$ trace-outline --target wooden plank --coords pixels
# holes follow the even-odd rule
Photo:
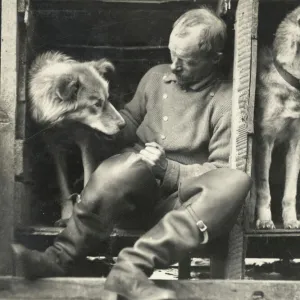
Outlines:
[[[16,111],[17,85],[17,0],[11,0],[9,1],[2,1],[2,11],[1,34],[2,39],[1,50],[1,87],[0,110],[0,174],[1,189],[0,206],[1,207],[0,214],[0,275],[12,274],[13,270],[13,265],[10,245],[13,239],[14,207],[14,186],[15,166],[14,162],[15,132],[15,115]]]
[[[162,3],[183,2],[193,2],[200,3],[200,4],[213,2],[217,3],[219,1],[217,0],[58,0],[32,0],[33,4],[41,2],[48,3],[64,2],[67,3],[82,3],[93,2],[95,3],[100,2],[119,3],[155,3],[159,4]],[[237,2],[237,0],[233,0],[233,2]]]
[[[26,125],[25,127],[26,117],[26,98],[27,74],[27,34],[26,25],[24,22],[20,22],[18,28],[18,78],[17,95],[18,93],[17,99],[18,103],[16,109],[16,139],[25,139],[25,131]],[[24,14],[22,15],[24,19]]]
[[[142,64],[151,64],[151,62],[164,61],[170,60],[170,54],[167,46],[142,46],[138,47],[110,46],[96,46],[82,45],[60,44],[52,44],[50,48],[70,55],[79,60],[92,59],[98,59],[104,57],[106,57],[117,62],[121,64],[131,63]]]
[[[146,4],[150,3],[159,4],[167,3],[182,2],[186,2],[184,3],[191,2],[195,2],[203,4],[208,2],[204,0],[96,0],[96,3],[97,2],[114,3],[142,3]],[[71,0],[71,2],[75,2],[77,0]],[[95,0],[92,1],[94,1],[95,3]]]
[[[33,226],[18,226],[15,231],[15,240],[20,243],[24,244],[30,248],[39,250],[43,250],[53,243],[54,238],[63,230],[63,228],[57,227]],[[95,254],[98,256],[104,254],[109,254],[117,256],[120,250],[125,247],[132,246],[134,243],[144,232],[143,230],[133,229],[127,230],[120,228],[115,228],[111,234],[109,240],[103,242],[103,247],[99,245],[100,252]],[[215,253],[217,249],[225,249],[227,244],[227,239],[225,236],[224,239],[217,240],[213,242],[206,246],[201,247],[189,256],[193,257],[208,257]],[[222,251],[223,255],[226,255],[226,251]]]
[[[191,3],[186,7],[182,5],[176,8],[170,7],[171,6],[151,8],[142,6],[136,7],[122,5],[108,6],[96,8],[94,3],[89,9],[85,4],[82,10],[73,8],[69,10],[56,9],[32,11],[36,18],[36,33],[40,36],[42,44],[45,46],[49,45],[70,44],[98,46],[96,45],[108,46],[125,46],[168,45],[168,41],[173,22],[188,8],[195,8],[195,4]],[[154,20],[159,20],[159,22],[154,22]]]
[[[273,237],[277,236],[288,237],[299,237],[300,235],[300,230],[298,229],[283,229],[283,228],[282,224],[276,224],[276,229],[268,230],[263,230],[249,229],[245,232],[249,236],[256,236],[254,235],[265,237]]]
[[[15,230],[15,241],[24,245],[30,248],[39,250],[43,251],[49,246],[53,244],[54,238],[64,229],[59,227],[27,226],[29,227],[20,227]],[[99,251],[92,254],[95,256],[106,255],[117,256],[120,251],[125,247],[132,246],[136,240],[140,237],[143,231],[139,230],[132,230],[114,229],[110,236],[109,240],[101,242],[99,245]]]
[[[26,227],[21,227],[16,229],[19,235],[20,234],[34,236],[32,235],[51,236],[55,236],[60,233],[63,229],[62,227],[56,227],[36,226],[30,226]],[[130,230],[118,229],[114,229],[110,236],[111,238],[118,237],[139,237],[145,231],[139,230]]]
[[[246,170],[247,174],[251,176],[255,180],[255,176],[253,170],[253,146],[254,124],[254,113],[256,93],[256,85],[257,65],[258,43],[257,44],[258,32],[258,26],[259,4],[259,0],[255,0],[253,4],[252,22],[251,39],[251,67],[250,88],[248,108],[248,113],[247,126],[248,138],[247,163]],[[245,230],[248,230],[255,219],[256,194],[255,187],[255,183],[254,183],[251,190],[250,195],[247,197],[244,212],[244,226]]]
[[[159,46],[161,45],[155,46],[122,46],[118,47],[110,46],[99,46],[79,45],[73,45],[63,44],[65,45],[61,45],[61,47],[66,47],[66,48],[70,47],[79,48],[83,48],[84,50],[93,49],[97,50],[98,51],[104,50],[120,52],[131,51],[147,51],[145,52],[156,50],[168,50],[168,46]],[[60,47],[59,45],[56,47]]]
[[[209,280],[195,280],[191,281],[185,280],[156,280],[155,282],[161,287],[168,288],[175,291],[179,300],[217,300],[215,299],[229,300],[254,299],[252,300],[264,299],[281,300],[300,299],[300,281],[263,281],[245,280],[241,281]],[[107,300],[108,296],[106,291],[104,291],[104,285],[105,279],[97,278],[58,278],[37,280],[33,282],[24,280],[20,278],[2,277],[0,280],[0,299],[90,299]]]
[[[255,218],[256,195],[255,182],[255,176],[253,170],[254,167],[253,164],[254,159],[253,158],[254,153],[253,152],[253,136],[248,135],[248,151],[247,149],[248,156],[246,170],[247,174],[252,177],[253,183],[250,192],[247,197],[245,202],[244,211],[244,228],[247,232],[254,222]]]
[[[182,1],[164,2],[159,3],[157,2],[140,2],[142,1],[134,2],[122,2],[124,3],[116,2],[108,2],[100,0],[92,1],[63,1],[55,0],[53,1],[45,1],[31,2],[31,8],[35,11],[68,11],[72,10],[81,11],[106,9],[108,8],[113,10],[119,8],[121,3],[123,9],[133,8],[152,9],[159,8],[164,10],[172,8],[173,9],[185,7],[187,9],[194,7],[200,4],[207,4],[214,7],[215,1],[205,0],[198,0],[198,2],[191,0],[184,3]],[[168,12],[171,13],[171,11]]]
[[[267,232],[267,231],[259,233],[258,232],[250,233],[245,235],[249,240],[247,252],[247,257],[259,258],[261,257],[280,258],[288,256],[292,258],[300,258],[300,239],[296,237],[300,237],[300,232],[284,232],[280,231],[279,233]],[[50,245],[52,245],[54,239],[63,228],[30,226],[19,228],[15,231],[15,240],[31,248],[43,251]],[[226,251],[225,238],[223,243],[222,240],[217,240],[206,247],[199,248],[196,252],[191,254],[190,257],[214,257],[211,261],[211,275],[213,279],[221,279],[220,276],[224,277],[224,272],[227,255]],[[105,242],[99,246],[100,252],[93,254],[97,256],[109,254],[113,256],[117,256],[120,250],[126,246],[132,246],[142,233],[140,230],[125,230],[117,229],[110,236],[112,243],[108,249],[108,243]],[[21,206],[19,210],[26,209]],[[285,246],[289,244],[289,248]]]
[[[261,4],[270,3],[270,4],[275,3],[279,3],[286,4],[290,3],[295,4],[299,4],[299,1],[297,0],[259,0]]]
[[[247,124],[251,74],[251,61],[252,31],[253,19],[259,17],[253,14],[253,9],[255,0],[240,0],[237,7],[235,28],[234,63],[233,83],[232,116],[231,144],[230,163],[231,167],[244,171],[246,171],[248,154],[248,145]],[[229,244],[228,257],[226,261],[225,277],[231,279],[241,279],[244,275],[247,238],[244,234],[243,221],[245,215],[241,212],[237,221],[229,235]]]
[[[247,235],[248,241],[247,254],[247,258],[269,258],[282,259],[286,258],[291,259],[300,259],[300,241],[299,237],[290,236],[292,237],[279,235],[275,235],[271,237],[266,236],[252,235]]]

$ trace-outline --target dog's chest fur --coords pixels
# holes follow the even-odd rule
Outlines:
[[[262,74],[261,73],[258,91],[259,97],[257,105],[258,105],[258,112],[257,119],[258,125],[262,130],[263,136],[269,136],[276,137],[277,141],[281,142],[289,139],[292,133],[300,136],[300,91],[297,90],[289,85],[275,70],[274,66],[270,66],[269,72]]]

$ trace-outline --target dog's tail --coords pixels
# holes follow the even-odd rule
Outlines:
[[[67,63],[76,62],[72,58],[64,54],[57,51],[49,51],[40,55],[36,58],[31,66],[29,73],[29,74],[31,78],[36,74],[44,67],[50,64],[52,64],[62,62],[69,62]]]

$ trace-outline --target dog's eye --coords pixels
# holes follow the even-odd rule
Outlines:
[[[102,108],[102,101],[99,101],[94,104],[95,106],[100,108],[101,106]]]

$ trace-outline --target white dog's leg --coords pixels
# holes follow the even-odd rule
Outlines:
[[[90,177],[95,170],[97,166],[95,157],[94,157],[92,149],[93,149],[92,144],[91,136],[88,137],[90,138],[85,138],[85,139],[81,141],[77,140],[77,144],[79,147],[81,152],[83,168],[84,176],[84,186],[86,185]]]
[[[58,226],[64,226],[64,220],[66,220],[70,218],[72,214],[73,207],[73,203],[71,199],[70,198],[71,193],[68,182],[67,172],[67,168],[65,156],[63,155],[63,151],[57,151],[57,149],[56,149],[52,151],[56,167],[58,179],[58,182],[61,194],[60,198],[61,200],[61,220],[57,221],[56,224]]]
[[[73,203],[70,198],[71,192],[69,185],[68,178],[68,173],[65,154],[63,147],[58,144],[57,141],[56,131],[52,132],[48,132],[48,134],[44,136],[45,141],[49,148],[51,154],[54,160],[55,165],[56,169],[57,179],[60,192],[60,196],[61,216],[60,220],[56,221],[55,224],[57,226],[65,226],[66,220],[70,218],[72,214],[73,207]]]
[[[257,197],[257,218],[256,227],[259,229],[271,229],[275,228],[274,224],[272,220],[271,207],[271,198],[269,182],[269,174],[271,163],[272,156],[272,152],[274,147],[274,139],[266,137],[262,137],[259,144],[257,146],[257,153],[256,155],[257,161],[255,162],[256,166],[256,175]]]
[[[300,223],[297,219],[296,205],[297,185],[299,171],[300,165],[300,143],[299,138],[296,134],[290,141],[286,157],[286,170],[285,183],[284,194],[282,202],[282,213],[284,228],[291,229],[296,228],[300,228]]]
[[[67,176],[67,167],[64,155],[59,151],[53,151],[53,157],[55,162],[58,179],[59,187],[60,187],[61,197],[63,199],[65,199],[69,197],[71,193],[69,187]]]

